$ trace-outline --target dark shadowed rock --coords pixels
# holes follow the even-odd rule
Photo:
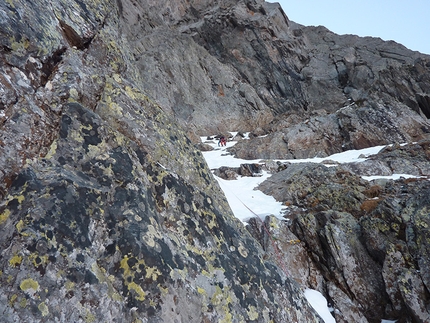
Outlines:
[[[196,143],[196,148],[200,150],[201,151],[205,152],[206,151],[211,151],[215,149],[210,145],[205,143],[198,143],[197,145]]]
[[[239,174],[239,168],[227,167],[224,166],[214,170],[214,175],[215,175],[225,180],[236,180]]]
[[[224,179],[228,180],[232,180],[237,179],[238,176],[253,177],[257,177],[262,176],[262,172],[263,166],[262,164],[257,164],[253,163],[255,164],[241,164],[240,167],[229,167],[223,166],[216,169],[215,169],[213,173],[217,176]]]

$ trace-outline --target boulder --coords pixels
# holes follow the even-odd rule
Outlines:
[[[289,202],[293,204],[307,209],[322,210],[330,210],[347,211],[353,213],[360,212],[360,205],[366,198],[363,192],[369,187],[368,183],[357,176],[338,167],[327,167],[321,164],[307,163],[290,164],[286,169],[273,175],[258,186],[257,188],[266,194],[273,196],[277,201],[284,202]]]

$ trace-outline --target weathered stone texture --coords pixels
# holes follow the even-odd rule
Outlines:
[[[14,322],[33,317],[35,321],[42,317],[55,321],[121,320],[166,321],[176,320],[193,322],[227,320],[255,320],[263,322],[272,319],[318,320],[300,295],[300,289],[272,265],[261,262],[259,249],[253,240],[232,216],[225,201],[216,199],[219,190],[205,169],[196,164],[201,157],[184,139],[174,139],[178,151],[196,159],[192,172],[202,172],[191,178],[201,178],[205,183],[205,189],[200,189],[153,159],[151,153],[114,129],[96,114],[77,103],[64,105],[58,138],[54,141],[45,157],[29,162],[13,182],[1,214],[3,236],[0,243],[8,248],[3,250],[2,285],[6,300],[2,309],[7,322]],[[167,139],[178,134],[176,128],[169,131],[163,127]],[[154,113],[154,119],[163,117]]]
[[[430,242],[429,227],[429,193],[430,183],[428,179],[428,141],[424,140],[418,143],[403,146],[394,145],[367,159],[364,166],[359,163],[326,166],[318,164],[290,164],[259,185],[259,189],[289,206],[286,213],[287,223],[274,218],[266,219],[265,225],[254,223],[250,232],[257,238],[271,258],[278,259],[281,255],[295,280],[321,291],[333,305],[336,320],[340,322],[379,322],[384,318],[396,319],[400,322],[426,322],[430,319],[428,289],[428,274]],[[347,170],[360,174],[365,167],[378,174],[378,170],[386,174],[414,172],[423,178],[365,181]]]
[[[245,158],[294,158],[329,154],[343,150],[395,142],[418,142],[410,147],[387,149],[370,167],[388,173],[403,171],[427,177],[430,98],[429,57],[380,39],[336,35],[321,27],[304,27],[291,22],[279,6],[259,0],[184,1],[180,0],[67,0],[44,1],[7,0],[0,3],[0,317],[3,322],[245,322],[322,322],[303,296],[301,284],[321,290],[338,311],[335,315],[339,321],[372,322],[388,316],[406,321],[425,322],[428,309],[429,274],[428,213],[428,180],[367,183],[359,179],[360,165],[326,169],[322,166],[267,165],[280,172],[260,187],[291,206],[288,216],[292,224],[269,222],[279,240],[275,245],[298,261],[271,258],[277,250],[254,224],[261,247],[234,216],[195,144],[203,136],[234,131],[251,132],[250,140],[240,140],[233,152]],[[244,167],[241,171],[254,174],[254,167]]]
[[[282,270],[269,261],[263,261],[261,248],[234,216],[202,157],[175,119],[170,106],[161,107],[145,94],[145,79],[155,81],[136,60],[147,28],[164,27],[158,8],[175,8],[172,2],[119,2],[101,1],[50,2],[5,1],[0,7],[6,16],[2,23],[1,152],[0,253],[0,314],[3,322],[126,322],[186,322],[295,321],[322,322],[304,298],[301,286],[285,276]],[[183,18],[191,8],[185,1],[166,21],[171,23]],[[181,44],[192,44],[190,37],[173,33],[172,46],[177,50]],[[197,45],[186,50],[200,57],[204,50]],[[146,26],[134,26],[135,21],[145,21]],[[140,14],[152,16],[150,20],[141,19]]]

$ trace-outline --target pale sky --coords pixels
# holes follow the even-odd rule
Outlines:
[[[268,2],[279,2],[290,20],[306,26],[316,26],[321,25],[338,34],[353,34],[361,36],[369,36],[378,37],[384,40],[393,40],[409,48],[430,55],[430,0],[359,0],[353,1],[341,0],[268,0]]]

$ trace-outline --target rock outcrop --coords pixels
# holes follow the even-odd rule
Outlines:
[[[340,151],[396,142],[416,141],[425,138],[430,131],[428,120],[430,116],[430,57],[410,50],[394,42],[385,42],[377,38],[362,38],[351,35],[339,36],[322,27],[305,27],[290,21],[279,5],[260,1],[226,1],[204,2],[187,7],[181,3],[180,14],[165,1],[153,6],[158,10],[158,18],[139,19],[139,11],[123,11],[123,15],[129,22],[127,36],[133,44],[133,55],[135,62],[146,76],[140,80],[149,95],[174,114],[180,124],[185,125],[193,143],[199,141],[197,136],[232,131],[257,131],[269,136],[256,140],[244,141],[234,149],[237,156],[243,158],[300,158],[316,155],[324,156]],[[150,5],[139,4],[145,10],[150,11]]]
[[[292,224],[281,222],[271,225],[286,253],[292,245],[297,262],[272,256],[278,253],[254,224],[261,246],[233,215],[220,189],[195,146],[201,136],[236,130],[251,132],[251,140],[241,140],[233,150],[239,156],[254,158],[277,158],[313,156],[384,143],[418,141],[428,137],[430,110],[430,57],[378,39],[336,35],[322,27],[303,27],[290,21],[279,5],[257,0],[186,1],[182,0],[54,0],[0,2],[0,316],[2,322],[323,322],[303,296],[303,285],[320,290],[334,304],[339,322],[368,321],[391,317],[403,322],[425,322],[429,304],[428,191],[428,181],[416,180],[381,183],[375,189],[353,172],[360,166],[326,169],[322,166],[288,166],[266,190],[278,185],[275,197],[291,205],[289,216]],[[428,144],[421,140],[414,148],[386,152],[378,167],[388,171],[413,170],[418,176],[428,175]],[[398,156],[418,157],[418,163],[407,165]],[[252,174],[250,166],[242,171]]]
[[[1,181],[0,224],[0,314],[2,322],[188,322],[293,321],[322,322],[304,297],[302,288],[271,262],[263,260],[261,248],[233,215],[202,157],[175,119],[170,106],[157,104],[148,96],[147,81],[158,83],[139,62],[151,48],[159,55],[170,55],[149,41],[149,29],[157,29],[152,39],[164,44],[169,39],[173,51],[200,56],[203,47],[186,48],[181,45],[194,43],[191,37],[168,29],[162,18],[174,23],[186,18],[189,12],[199,12],[186,2],[113,1],[6,1],[1,4],[1,98],[0,159]],[[176,95],[173,90],[159,83],[161,93]],[[179,78],[180,72],[164,70]],[[218,6],[207,1],[206,8]],[[168,8],[172,13],[166,18]]]
[[[12,183],[1,213],[2,276],[1,313],[4,322],[36,321],[45,320],[62,322],[115,321],[171,322],[176,320],[189,322],[254,320],[263,322],[273,320],[319,321],[301,294],[299,286],[285,277],[284,273],[261,259],[261,252],[255,242],[232,216],[224,200],[215,198],[221,194],[201,162],[201,155],[193,149],[176,128],[157,128],[157,122],[166,123],[157,106],[139,105],[154,120],[146,122],[160,138],[153,138],[165,143],[157,149],[169,150],[174,147],[169,155],[180,159],[185,155],[192,167],[187,175],[202,182],[190,181],[153,159],[158,154],[112,127],[97,114],[76,103],[68,103],[63,107],[58,138],[53,142],[47,156],[29,161]],[[126,106],[131,107],[138,94],[129,88],[133,97]],[[128,97],[123,93],[124,104]]]
[[[430,319],[428,266],[430,249],[429,216],[430,170],[419,165],[430,165],[428,140],[412,145],[388,147],[367,160],[364,168],[358,167],[359,163],[326,166],[318,164],[291,164],[285,169],[275,174],[259,186],[262,191],[289,205],[286,222],[273,218],[267,218],[264,226],[254,220],[249,229],[273,259],[279,259],[279,253],[292,277],[302,284],[311,286],[325,294],[334,306],[336,322],[379,322],[383,319],[394,319],[398,322],[426,322]],[[397,172],[414,173],[425,178],[366,181],[346,169],[359,172],[365,168],[375,170],[384,169],[390,175]]]

